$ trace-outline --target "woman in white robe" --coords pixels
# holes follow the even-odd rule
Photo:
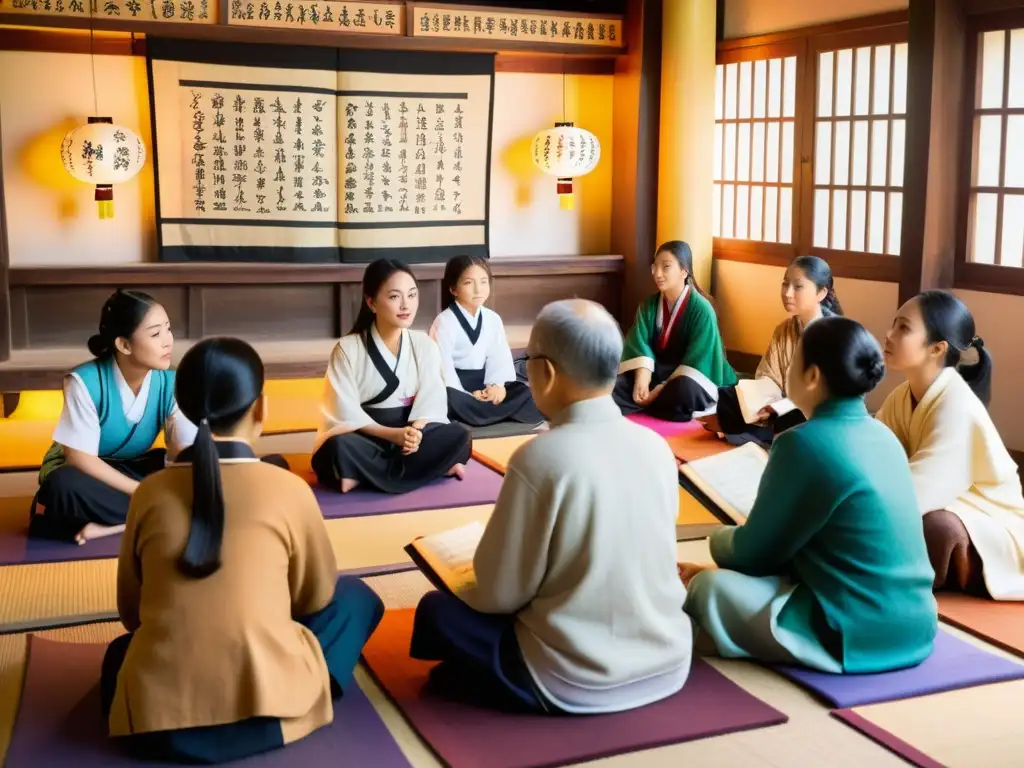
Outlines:
[[[447,421],[448,406],[439,349],[425,332],[410,330],[418,307],[418,291],[414,276],[406,265],[397,260],[378,260],[367,267],[363,281],[364,302],[351,332],[340,340],[332,353],[325,379],[321,424],[314,447],[312,466],[320,484],[345,493],[362,484],[387,493],[405,493],[446,475],[462,478],[472,449],[467,428]]]
[[[1024,497],[1017,469],[987,411],[992,367],[991,357],[976,334],[973,317],[960,299],[945,291],[927,291],[910,300],[900,309],[886,338],[885,353],[889,368],[903,373],[907,379],[887,397],[877,416],[900,439],[909,459],[935,578],[935,589],[950,589],[1000,600],[1024,600]],[[977,352],[978,362],[967,366],[961,358],[971,347]]]
[[[447,390],[449,417],[475,428],[508,421],[537,425],[545,420],[534,404],[528,385],[517,380],[513,358],[501,318],[496,312],[484,306],[490,294],[491,270],[485,259],[471,256],[457,256],[447,263],[441,287],[443,310],[434,321],[429,334],[440,347]]]

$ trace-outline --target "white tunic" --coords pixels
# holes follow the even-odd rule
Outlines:
[[[77,373],[71,373],[64,380],[64,404],[53,437],[54,442],[69,448],[94,456],[98,455],[101,436],[99,414],[86,386]],[[137,395],[131,390],[118,366],[114,365],[114,375],[124,415],[129,425],[141,422],[147,408],[152,372],[147,373]],[[174,458],[182,450],[192,445],[198,429],[182,414],[175,401],[164,425],[165,441],[170,459]]]
[[[986,408],[954,368],[946,368],[940,373],[916,408],[912,408],[909,383],[900,384],[886,399],[877,417],[895,433],[908,455],[921,514],[944,509],[956,514],[963,523],[982,560],[985,583],[990,595],[996,600],[1024,600],[1024,500],[1017,466],[1006,449]]]
[[[455,301],[450,308],[442,311],[435,320],[430,330],[431,337],[435,339],[441,351],[446,386],[461,391],[465,391],[455,370],[484,370],[484,385],[503,385],[517,380],[512,354],[501,318],[497,313],[482,306],[474,316]],[[482,328],[475,344],[471,341],[454,313],[459,312],[474,330],[482,317]]]
[[[687,598],[676,567],[676,523],[679,493],[677,464],[667,443],[652,431],[626,420],[610,397],[601,397],[572,404],[553,420],[551,430],[536,437],[512,454],[498,499],[474,557],[477,586],[459,594],[474,609],[488,613],[516,615],[516,635],[526,664],[540,691],[563,710],[575,713],[615,712],[645,705],[678,692],[688,678],[692,649],[692,627],[682,608]]]
[[[386,346],[373,325],[370,334],[386,366],[398,376],[398,388],[384,400],[367,409],[362,404],[373,399],[387,387],[387,381],[374,365],[360,335],[350,334],[342,338],[334,348],[326,372],[321,410],[321,423],[314,446],[314,452],[330,437],[360,430],[375,423],[371,413],[373,408],[394,408],[412,406],[409,422],[424,421],[447,424],[448,406],[440,353],[434,341],[423,331],[404,330],[398,359]]]

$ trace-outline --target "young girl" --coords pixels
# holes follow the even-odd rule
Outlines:
[[[137,291],[118,291],[107,300],[102,310],[98,333],[89,339],[88,346],[95,359],[75,368],[64,381],[64,406],[54,436],[54,444],[46,454],[39,475],[40,487],[30,520],[29,535],[77,542],[122,532],[131,497],[142,479],[164,467],[166,451],[151,449],[162,429],[171,457],[192,443],[197,429],[178,410],[174,396],[174,372],[170,370],[173,337],[166,311],[151,296]]]
[[[479,257],[457,256],[447,263],[441,287],[442,312],[436,318],[430,332],[440,348],[447,390],[449,418],[471,426],[486,426],[505,420],[537,425],[544,420],[534,404],[528,386],[517,380],[512,355],[500,316],[484,305],[490,294],[491,272],[487,260]]]
[[[926,291],[901,307],[885,340],[885,355],[891,369],[905,373],[906,381],[890,393],[876,416],[895,433],[908,457],[930,557],[935,573],[935,589],[952,589],[1000,600],[1024,600],[1024,497],[1017,469],[987,411],[993,360],[975,333],[975,321],[962,301],[946,291]],[[971,347],[979,358],[974,365],[962,364],[962,356]]]
[[[844,317],[827,317],[806,328],[788,370],[786,392],[810,420],[776,437],[747,523],[712,534],[710,552],[721,571],[683,564],[681,574],[689,589],[685,609],[722,656],[801,665],[832,673],[876,673],[915,665],[930,655],[937,630],[937,606],[931,592],[932,573],[917,509],[912,478],[899,442],[867,413],[863,399],[885,375],[879,345],[862,326]]]
[[[336,344],[326,373],[322,424],[316,439],[312,465],[320,484],[346,493],[362,483],[387,493],[405,493],[446,475],[462,478],[471,452],[471,437],[464,426],[447,422],[448,407],[440,351],[426,333],[410,330],[418,308],[418,288],[413,274],[405,264],[396,260],[379,260],[367,266],[363,281],[364,301],[351,332]]]
[[[133,496],[118,563],[117,596],[120,619],[129,633],[112,641],[102,665],[101,696],[111,735],[122,739],[145,759],[197,763],[227,762],[297,741],[333,720],[332,701],[349,682],[362,648],[384,613],[380,599],[356,577],[337,577],[336,562],[318,505],[308,483],[284,470],[257,460],[252,446],[260,434],[264,411],[262,361],[250,346],[238,339],[210,339],[197,344],[184,357],[178,371],[177,394],[185,415],[200,425],[194,445],[166,470],[146,479]]]
[[[657,418],[673,421],[689,421],[695,412],[705,411],[716,402],[719,388],[736,383],[736,375],[726,359],[713,305],[693,279],[691,250],[684,241],[669,241],[659,248],[653,261],[652,272],[658,292],[642,303],[626,339],[623,357],[613,397],[624,414],[643,411]]]
[[[789,317],[775,328],[768,349],[757,368],[754,379],[763,380],[772,388],[773,402],[786,398],[785,376],[803,331],[810,323],[824,316],[843,315],[842,309],[834,290],[832,273],[827,261],[815,256],[802,256],[794,260],[785,273],[781,288],[782,303]],[[761,410],[759,423],[747,425],[741,411],[735,385],[719,389],[717,413],[700,419],[709,431],[724,434],[734,443],[753,441],[767,447],[772,442],[773,436],[805,420],[798,408],[778,417],[769,405]]]

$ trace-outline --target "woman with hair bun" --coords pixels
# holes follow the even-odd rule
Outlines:
[[[909,460],[928,550],[935,573],[934,587],[1000,600],[1024,600],[1024,500],[1017,466],[1008,452],[988,412],[993,359],[976,333],[974,318],[960,299],[945,291],[925,291],[901,306],[885,341],[887,365],[907,377],[887,398],[876,416],[894,432]],[[962,358],[972,348],[977,361],[969,363]]]
[[[261,432],[265,410],[264,367],[255,349],[239,339],[219,338],[200,341],[181,359],[176,391],[184,414],[199,425],[196,441],[163,471],[145,479],[133,496],[118,560],[117,599],[119,616],[128,633],[111,642],[101,667],[101,703],[111,735],[144,760],[207,764],[234,761],[292,743],[333,721],[333,703],[349,685],[363,646],[384,613],[380,598],[355,576],[340,576],[319,506],[306,480],[257,459],[253,447]]]
[[[174,373],[170,368],[174,340],[166,310],[147,293],[118,290],[103,304],[98,333],[87,342],[94,359],[75,368],[65,379],[63,410],[39,474],[40,488],[30,518],[29,536],[79,542],[122,532],[131,497],[143,478],[163,468],[168,451],[172,457],[193,442],[197,428],[179,411],[174,398]],[[152,448],[161,430],[165,433],[166,450]]]
[[[835,291],[831,268],[825,260],[816,256],[800,256],[787,267],[781,286],[781,299],[788,318],[775,328],[767,350],[756,370],[755,377],[771,396],[771,401],[757,413],[758,420],[751,424],[746,423],[737,394],[737,385],[720,388],[716,413],[699,418],[708,431],[725,435],[734,445],[754,441],[767,448],[772,442],[773,436],[805,421],[799,409],[786,410],[778,403],[786,398],[785,376],[804,329],[820,318],[844,313]]]
[[[860,324],[843,317],[826,317],[807,327],[787,372],[787,393],[809,420],[775,437],[752,511],[743,525],[718,531],[710,539],[710,551],[719,570],[685,563],[679,570],[689,590],[685,610],[722,656],[800,665],[831,673],[876,673],[915,665],[930,655],[937,630],[937,607],[931,588],[933,576],[914,495],[913,483],[903,450],[890,431],[869,416],[863,399],[881,380],[886,370],[878,343]]]

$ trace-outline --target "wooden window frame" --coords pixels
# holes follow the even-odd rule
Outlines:
[[[792,244],[786,244],[714,237],[713,256],[717,259],[775,266],[787,266],[798,255],[815,254],[829,260],[834,276],[888,282],[900,282],[900,256],[813,248],[814,152],[817,92],[817,56],[824,51],[905,42],[908,38],[907,12],[900,11],[768,35],[720,42],[715,63],[722,64],[776,58],[796,55],[797,67],[792,216]]]
[[[965,71],[961,140],[959,160],[957,215],[957,237],[954,266],[954,288],[1012,295],[1024,295],[1024,267],[1005,266],[994,264],[975,263],[968,261],[971,201],[975,137],[974,119],[977,91],[981,78],[980,58],[981,54],[980,37],[984,32],[1024,28],[1024,8],[981,16],[970,16],[967,21],[964,64]],[[1001,136],[1000,179],[1004,174],[1006,145],[1006,122],[1004,118]],[[1004,102],[1009,84],[1010,51],[1006,50],[1004,64]],[[997,230],[997,249],[1002,234]],[[997,220],[997,229],[1001,227],[1001,216]]]

